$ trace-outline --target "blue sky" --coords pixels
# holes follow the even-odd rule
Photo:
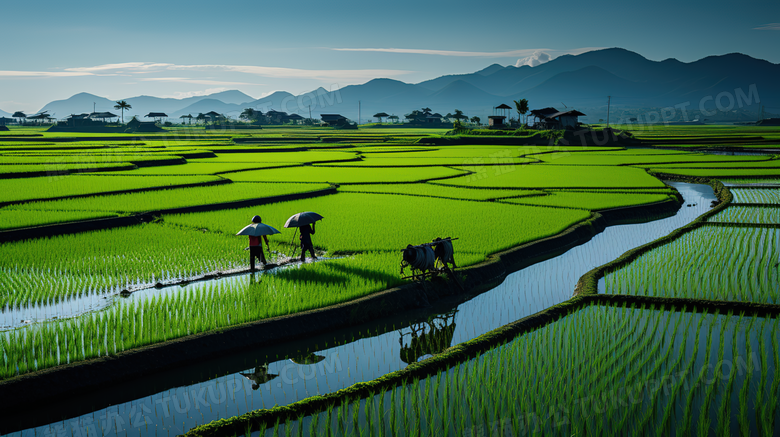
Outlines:
[[[0,110],[35,112],[46,103],[84,91],[114,99],[143,95],[185,97],[236,88],[256,98],[280,89],[300,94],[320,86],[330,88],[365,82],[375,77],[389,77],[413,83],[445,74],[473,72],[493,63],[506,65],[524,62],[605,47],[622,47],[654,60],[673,58],[688,62],[705,56],[739,52],[780,64],[780,2],[672,1],[641,2],[613,1],[504,2],[428,1],[361,2],[289,1],[145,1],[123,2],[97,1],[63,2],[40,0],[34,2],[8,1],[2,4],[2,32],[4,44],[0,52]]]

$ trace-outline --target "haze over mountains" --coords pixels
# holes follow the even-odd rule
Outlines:
[[[743,95],[751,98],[749,103],[757,108],[758,100],[768,106],[780,106],[780,65],[741,54],[710,56],[694,62],[684,63],[674,59],[651,61],[636,53],[621,48],[612,48],[575,55],[566,55],[537,66],[503,66],[494,64],[474,73],[443,76],[415,84],[389,79],[377,78],[360,85],[350,85],[333,92],[321,89],[296,96],[281,90],[258,100],[238,91],[227,91],[211,95],[178,99],[143,96],[124,99],[134,107],[124,115],[144,115],[149,112],[166,112],[171,118],[213,111],[236,117],[246,108],[251,107],[265,112],[270,109],[317,117],[322,113],[340,113],[357,121],[359,101],[361,120],[365,121],[378,111],[400,116],[425,106],[444,115],[459,108],[469,115],[484,117],[492,113],[492,107],[521,98],[527,98],[532,109],[550,106],[583,109],[606,106],[607,96],[612,96],[612,107],[633,108],[670,107],[688,104],[690,109],[698,109],[701,102],[709,109],[715,106],[714,99],[721,93],[726,93],[720,103],[724,106],[747,103],[746,99],[729,100]],[[84,93],[80,93],[68,99],[49,103],[43,109],[61,119],[72,113],[92,112],[94,102],[97,111],[113,111],[114,101]]]

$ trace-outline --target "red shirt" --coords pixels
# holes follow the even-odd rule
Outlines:
[[[261,246],[261,241],[260,237],[256,236],[249,236],[249,245],[252,246]]]

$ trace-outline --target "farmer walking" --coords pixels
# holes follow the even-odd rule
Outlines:
[[[302,250],[301,257],[301,261],[304,262],[305,260],[305,255],[307,250],[310,252],[312,259],[316,260],[317,258],[314,251],[313,244],[311,239],[311,235],[316,233],[315,222],[310,225],[306,225],[299,227],[300,232],[301,250]]]
[[[241,230],[237,235],[249,235],[250,270],[255,272],[255,258],[259,259],[264,268],[267,263],[262,246],[261,236],[265,243],[270,254],[270,247],[267,235],[279,233],[279,231],[267,225],[263,224],[260,215],[255,215],[252,219],[252,223]]]
[[[311,235],[316,233],[315,222],[323,219],[322,215],[312,212],[301,212],[290,217],[285,224],[285,228],[298,228],[300,232],[301,256],[301,261],[305,262],[305,255],[307,250],[309,251],[313,259],[317,259],[311,239]]]

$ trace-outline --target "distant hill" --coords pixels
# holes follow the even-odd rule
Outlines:
[[[48,111],[49,115],[59,119],[65,118],[71,114],[92,113],[94,108],[96,112],[114,112],[114,108],[115,102],[106,98],[83,92],[66,99],[54,101],[50,102],[37,112]]]
[[[126,100],[133,108],[125,112],[125,117],[136,115],[142,116],[150,112],[162,112],[172,115],[203,100],[209,100],[223,104],[229,104],[233,105],[253,101],[253,98],[237,90],[231,90],[204,96],[198,96],[180,99],[170,98],[162,98],[151,96],[140,96],[116,100]],[[79,93],[67,99],[50,102],[38,112],[46,110],[57,118],[64,118],[71,114],[89,113],[93,111],[93,103],[95,104],[94,108],[99,112],[107,111],[120,114],[114,107],[116,101],[87,93]],[[202,112],[209,112],[210,109]]]
[[[161,98],[149,96],[142,96],[125,99],[128,103],[132,105],[132,113],[137,114],[144,115],[150,112],[163,112],[169,115],[177,114],[180,115],[185,115],[184,113],[180,114],[184,109],[203,101],[212,101],[232,105],[253,101],[253,98],[237,90],[233,90],[202,96],[198,96],[180,99],[168,98]],[[208,113],[211,109],[204,111]]]
[[[13,114],[2,110],[0,110],[0,117],[6,117],[10,118],[12,115]]]
[[[132,113],[144,114],[150,111],[162,111],[174,118],[182,115],[213,111],[237,117],[245,108],[254,108],[265,112],[270,109],[317,117],[323,113],[339,113],[349,118],[367,120],[375,113],[384,112],[401,117],[415,109],[426,107],[443,114],[459,109],[467,115],[484,117],[492,112],[491,108],[502,103],[512,105],[512,99],[528,98],[531,109],[548,106],[559,108],[574,107],[588,113],[587,108],[598,108],[589,115],[596,117],[595,112],[605,112],[607,96],[612,96],[611,104],[622,109],[671,107],[687,105],[696,110],[702,101],[708,109],[714,107],[714,98],[725,91],[721,107],[729,104],[728,97],[736,98],[741,93],[752,100],[733,101],[742,105],[741,111],[756,111],[758,103],[780,101],[780,65],[738,53],[707,57],[690,63],[675,60],[651,61],[636,53],[620,48],[612,48],[575,55],[564,55],[538,66],[504,66],[493,64],[471,74],[446,75],[414,84],[383,78],[373,79],[363,84],[346,86],[333,92],[320,88],[297,96],[281,90],[256,100],[238,91],[227,91],[211,95],[181,99],[166,99],[144,96],[125,99],[133,105]],[[98,110],[113,110],[113,102],[84,92],[63,101],[52,102],[44,108],[59,117],[78,112],[89,112],[96,101]]]

